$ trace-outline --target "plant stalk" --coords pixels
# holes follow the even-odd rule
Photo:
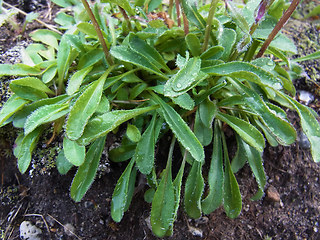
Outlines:
[[[189,32],[189,23],[187,17],[183,11],[182,14],[183,16],[184,30],[186,36]]]
[[[126,22],[129,29],[130,32],[132,30],[132,26],[131,25],[130,20],[125,10],[119,6],[120,11],[124,18]]]
[[[97,33],[98,37],[103,49],[106,59],[107,63],[111,66],[114,64],[112,59],[109,54],[109,50],[104,39],[101,29],[90,7],[87,1],[88,0],[81,0],[86,10],[89,15],[90,18]]]
[[[170,19],[173,19],[172,13],[173,7],[173,0],[171,0],[169,1],[168,14]]]
[[[263,57],[262,56],[270,44],[271,42],[282,28],[288,20],[300,2],[302,0],[293,0],[291,4],[287,10],[281,18],[268,37],[262,46],[259,52],[256,57],[257,58]]]
[[[206,25],[204,41],[202,48],[202,52],[206,51],[208,47],[209,40],[212,27],[212,23],[213,19],[216,9],[217,5],[219,0],[212,0],[210,7],[209,13],[207,21],[207,25]]]
[[[178,27],[181,27],[181,23],[180,10],[180,5],[179,0],[175,0],[176,7],[176,11],[177,17]]]

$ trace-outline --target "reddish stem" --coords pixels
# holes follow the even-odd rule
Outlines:
[[[180,12],[180,5],[179,0],[175,0],[176,7],[176,11],[177,15],[178,26],[181,27],[181,23]]]
[[[287,10],[281,18],[268,37],[262,46],[259,52],[256,57],[257,58],[263,57],[262,56],[270,44],[271,42],[282,28],[288,20],[300,2],[302,0],[293,0],[291,4]]]

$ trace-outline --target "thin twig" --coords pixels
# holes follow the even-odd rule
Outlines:
[[[46,214],[55,221],[61,226],[65,229],[68,229],[64,226],[66,225],[64,225],[55,218],[49,214]],[[81,238],[69,229],[67,230],[77,238],[80,240],[83,240]]]
[[[62,33],[50,25],[36,18],[35,21],[36,21],[44,26],[49,29],[57,33],[62,35]],[[23,11],[18,8],[16,8],[16,7],[5,2],[3,2],[3,4],[18,11],[20,13],[26,16],[28,15],[27,13]]]
[[[288,20],[300,2],[302,0],[293,0],[291,4],[287,10],[281,18],[268,37],[262,46],[259,52],[256,57],[257,58],[263,57],[262,56],[270,44],[271,42],[275,37]]]
[[[101,29],[90,7],[87,1],[88,0],[81,0],[90,18],[97,33],[98,37],[103,49],[106,59],[106,60],[110,66],[113,65],[113,61],[112,58],[109,57],[109,50],[104,39]]]
[[[22,205],[21,203],[19,207],[13,216],[10,220],[8,227],[7,227],[5,232],[4,235],[4,239],[6,239],[6,236],[9,230],[10,229],[13,222],[20,210],[22,206]],[[10,233],[10,237],[11,235],[13,233]]]

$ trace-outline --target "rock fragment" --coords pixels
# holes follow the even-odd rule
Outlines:
[[[38,228],[29,221],[23,221],[20,226],[20,238],[24,240],[41,240],[41,233],[42,233],[41,229]]]
[[[267,199],[273,202],[279,202],[281,201],[280,196],[280,195],[277,190],[274,186],[270,185],[268,189],[267,190]]]

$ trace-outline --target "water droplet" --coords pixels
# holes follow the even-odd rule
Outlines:
[[[181,84],[179,82],[176,86],[177,88],[181,88]]]

